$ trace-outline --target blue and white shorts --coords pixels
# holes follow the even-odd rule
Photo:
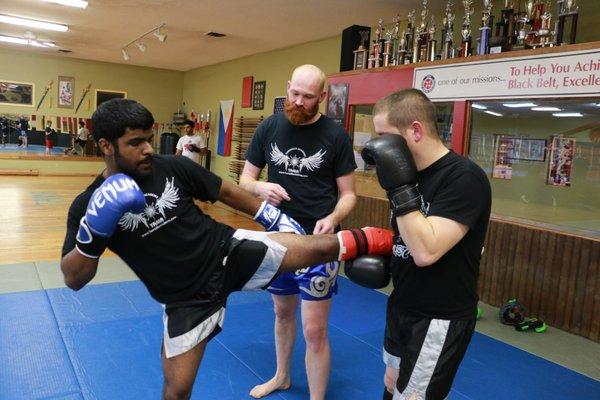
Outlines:
[[[337,278],[340,264],[337,260],[302,269],[292,272],[282,273],[275,279],[267,289],[271,293],[277,295],[293,295],[300,294],[302,300],[306,300],[317,301],[330,299],[338,291]]]

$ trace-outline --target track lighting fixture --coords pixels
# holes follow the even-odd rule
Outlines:
[[[151,34],[154,36],[162,43],[166,42],[167,35],[160,32],[160,29],[164,27],[166,23],[162,23],[162,24],[143,34],[133,40],[122,47],[122,55],[124,60],[128,61],[130,58],[126,50],[130,45],[134,44],[141,52],[145,52],[147,48],[143,41],[144,38]]]
[[[164,43],[166,41],[167,35],[165,34],[160,33],[160,27],[154,31],[153,34],[159,41]]]

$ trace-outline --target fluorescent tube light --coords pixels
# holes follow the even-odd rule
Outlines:
[[[577,112],[565,112],[561,113],[553,113],[552,115],[556,117],[583,117],[583,115],[581,113]]]
[[[48,48],[55,47],[55,44],[50,42],[40,42],[36,40],[8,36],[0,35],[0,42],[3,42],[24,45],[29,45],[37,47]]]
[[[499,116],[499,117],[503,116],[503,114],[492,111],[487,110],[483,112],[485,112],[485,113],[495,116]]]
[[[561,111],[561,109],[557,107],[534,107],[530,109],[533,111]]]
[[[58,4],[67,6],[76,7],[84,9],[88,6],[88,2],[83,0],[40,0],[45,2]]]
[[[473,108],[482,110],[486,110],[488,108],[485,106],[480,104],[474,103],[472,105]]]
[[[503,103],[503,106],[510,108],[514,108],[531,107],[537,107],[537,104],[529,102],[524,102],[526,103]]]
[[[68,31],[68,26],[64,25],[47,22],[39,21],[25,18],[15,17],[0,14],[0,23],[4,23],[35,28],[42,29],[64,32]]]

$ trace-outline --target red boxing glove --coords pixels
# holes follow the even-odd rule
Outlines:
[[[337,233],[340,249],[338,260],[350,260],[364,254],[389,255],[392,253],[393,241],[393,232],[387,229],[371,227],[365,227],[360,229],[343,230]]]

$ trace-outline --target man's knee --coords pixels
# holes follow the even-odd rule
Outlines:
[[[327,321],[319,321],[317,322],[311,321],[305,323],[303,327],[303,333],[307,346],[317,350],[321,348],[326,344],[327,340]]]
[[[296,320],[296,312],[297,304],[292,302],[287,302],[287,301],[283,303],[281,302],[274,302],[274,312],[276,317],[278,321],[284,323],[288,323]]]
[[[163,400],[185,400],[190,399],[192,390],[192,385],[189,385],[180,383],[170,382],[167,380],[165,380],[163,392]]]

